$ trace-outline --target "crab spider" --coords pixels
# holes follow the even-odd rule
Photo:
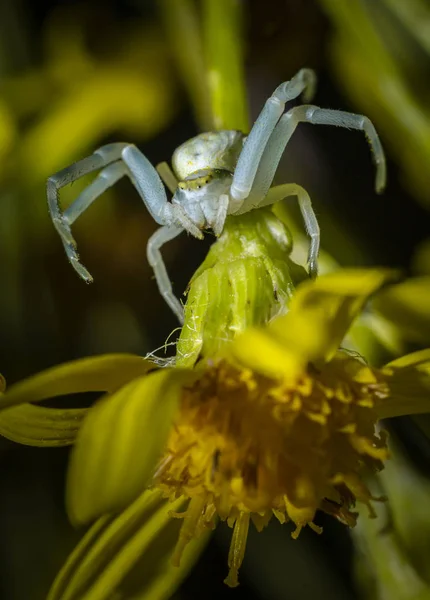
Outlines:
[[[239,215],[254,209],[275,203],[289,196],[296,196],[310,241],[308,258],[309,274],[316,277],[320,238],[319,226],[308,194],[300,185],[286,184],[271,188],[276,169],[286,146],[298,124],[302,122],[335,126],[364,131],[372,149],[376,170],[376,192],[381,192],[385,186],[386,174],[385,157],[379,138],[371,121],[365,116],[322,108],[308,104],[294,107],[284,113],[286,103],[302,94],[305,103],[311,100],[316,83],[314,71],[302,68],[290,81],[281,84],[267,100],[248,136],[236,131],[222,131],[201,134],[186,142],[174,151],[172,161],[173,173],[165,162],[156,170],[142,153],[133,145],[125,143],[115,143],[102,146],[90,156],[58,172],[49,178],[47,184],[48,205],[53,222],[62,240],[67,255],[73,267],[86,282],[92,282],[92,276],[80,262],[70,226],[103,192],[125,175],[129,177],[154,220],[162,226],[150,237],[147,246],[147,258],[153,269],[160,292],[179,320],[183,323],[183,308],[173,291],[160,251],[163,244],[173,239],[185,230],[197,238],[203,239],[203,230],[211,228],[217,236],[221,235],[227,215]],[[86,174],[99,169],[103,169],[95,179],[64,212],[60,211],[58,200],[59,189]],[[168,201],[162,179],[173,194],[172,200]]]

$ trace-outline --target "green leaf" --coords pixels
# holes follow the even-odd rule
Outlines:
[[[104,398],[90,410],[84,422],[72,453],[69,470],[67,492],[67,507],[72,522],[85,523],[104,514],[123,509],[139,495],[147,486],[163,450],[176,412],[183,384],[196,376],[192,372],[175,369],[165,369],[136,379],[112,395]]]
[[[13,385],[9,389],[0,399],[0,410],[24,403],[41,401],[49,398],[76,393],[92,391],[97,392],[114,392],[129,381],[155,368],[155,364],[136,355],[122,354],[108,354],[99,356],[85,358],[70,362],[50,368]]]
[[[183,554],[180,567],[173,567],[170,562],[170,558],[176,544],[182,520],[170,517],[170,511],[181,511],[187,499],[180,498],[171,503],[162,498],[158,491],[148,490],[122,513],[115,517],[109,516],[100,518],[85,535],[60,572],[48,596],[48,600],[87,600],[130,599],[161,600],[169,598],[189,571],[207,541],[210,531],[190,543]]]
[[[24,404],[19,406],[13,407],[0,413],[0,435],[20,444],[42,447],[52,447],[65,446],[73,444],[88,409],[84,408],[76,409],[65,409],[49,408],[28,404]]]

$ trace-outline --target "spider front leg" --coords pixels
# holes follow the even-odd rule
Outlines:
[[[316,85],[316,75],[311,69],[302,69],[289,81],[278,86],[271,96],[266,102],[260,114],[245,141],[243,149],[240,155],[236,166],[230,191],[233,206],[239,208],[245,198],[247,198],[252,188],[259,164],[267,143],[274,129],[285,109],[285,104],[303,93],[303,97],[306,102],[311,101]]]
[[[373,157],[376,167],[375,188],[377,193],[381,193],[384,189],[386,184],[386,163],[383,148],[377,133],[371,121],[366,116],[336,110],[324,109],[309,105],[304,105],[293,108],[282,116],[272,133],[259,163],[258,169],[249,195],[244,201],[238,212],[243,213],[257,206],[268,193],[281,158],[290,139],[299,123],[304,122],[315,124],[332,125],[344,128],[362,130],[366,136],[373,152]],[[241,153],[247,152],[246,145]]]
[[[173,223],[172,206],[168,203],[165,191],[160,178],[155,169],[142,153],[135,146],[124,143],[115,143],[102,146],[92,155],[60,171],[48,179],[47,186],[48,207],[54,224],[62,240],[67,255],[72,265],[79,275],[88,283],[92,282],[93,278],[84,266],[80,263],[76,243],[71,232],[71,224],[103,193],[125,175],[129,176],[154,220],[161,225]],[[59,205],[59,190],[63,187],[92,172],[103,167],[105,167],[94,180],[62,214]]]
[[[286,146],[300,121],[315,124],[332,125],[352,129],[357,129],[364,132],[373,151],[373,157],[376,167],[375,186],[377,193],[382,193],[386,183],[386,165],[384,152],[376,131],[371,121],[366,116],[307,105],[293,108],[282,116],[272,131],[259,162],[251,190],[237,210],[233,213],[240,214],[261,206],[271,204],[281,199],[276,190],[284,197],[288,195],[297,195],[301,211],[307,231],[311,238],[311,243],[309,253],[309,271],[311,275],[315,275],[317,271],[317,257],[319,249],[319,227],[308,194],[299,186],[293,186],[288,194],[283,186],[269,190],[279,163]],[[252,162],[256,158],[247,156],[250,151],[245,143],[241,156],[245,155],[244,162]]]
[[[384,152],[378,135],[370,119],[362,115],[341,111],[322,108],[311,105],[302,105],[291,109],[281,117],[270,138],[260,164],[266,182],[272,181],[279,162],[287,144],[299,123],[309,123],[319,125],[329,125],[349,129],[356,129],[364,132],[372,151],[372,156],[376,167],[375,186],[376,193],[380,193],[384,190],[386,183],[386,162]]]
[[[170,282],[159,250],[162,244],[179,234],[184,229],[176,223],[175,213],[172,206],[167,199],[163,184],[156,170],[146,158],[135,146],[123,143],[102,146],[92,155],[60,171],[48,179],[47,187],[48,205],[53,222],[60,235],[68,257],[73,267],[86,282],[92,282],[92,277],[85,267],[80,263],[76,248],[76,243],[72,235],[70,226],[94,201],[98,197],[124,175],[128,176],[137,190],[149,212],[156,222],[164,226],[152,236],[148,243],[148,259],[154,270],[160,292],[182,323],[183,317],[183,310],[179,301],[173,294]],[[66,185],[91,172],[105,167],[94,180],[62,214],[58,200],[59,190]]]
[[[48,206],[53,223],[62,240],[65,250],[70,262],[79,275],[88,283],[93,281],[92,276],[79,261],[76,242],[73,237],[70,226],[92,203],[100,195],[107,189],[118,181],[126,172],[125,166],[119,161],[122,151],[126,144],[119,143],[104,146],[100,148],[91,156],[81,160],[49,177],[47,183],[47,190]],[[78,197],[62,214],[59,205],[59,190],[63,187],[92,172],[106,166],[98,176]]]

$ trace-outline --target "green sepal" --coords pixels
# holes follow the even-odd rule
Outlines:
[[[177,345],[177,365],[191,367],[200,356],[215,356],[224,344],[249,327],[266,323],[274,316],[286,312],[296,284],[307,277],[305,270],[291,261],[289,255],[292,245],[290,235],[284,224],[268,209],[261,209],[236,217],[229,217],[221,236],[210,249],[208,255],[191,280],[185,311],[185,322]]]

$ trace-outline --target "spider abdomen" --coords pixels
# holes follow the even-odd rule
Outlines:
[[[199,171],[212,170],[217,170],[228,171],[233,174],[240,153],[243,146],[244,136],[241,132],[232,130],[224,130],[216,132],[211,132],[203,133],[189,140],[177,148],[174,153],[172,159],[172,164],[175,174],[179,180],[185,180],[192,174]]]

